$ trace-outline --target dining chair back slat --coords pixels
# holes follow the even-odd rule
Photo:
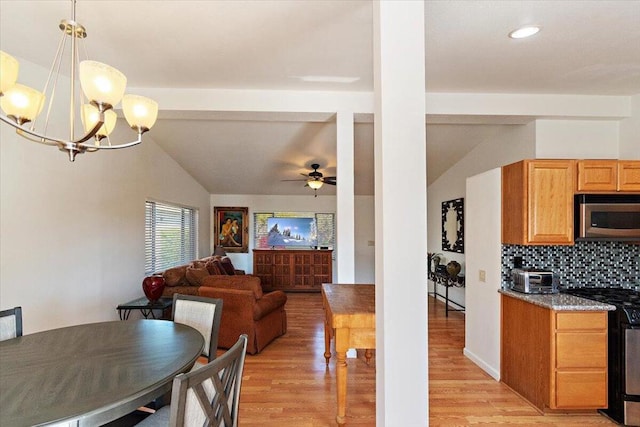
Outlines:
[[[13,307],[15,308],[0,311],[0,341],[1,341],[22,336],[23,332],[22,327],[22,311],[21,307]]]
[[[204,338],[205,342],[202,355],[207,357],[208,362],[215,360],[218,343],[218,336],[223,306],[223,300],[219,299],[188,295],[178,294],[174,294],[173,309],[173,321],[177,323],[184,324],[192,327],[200,332]]]
[[[247,345],[247,335],[242,334],[232,348],[210,363],[190,372],[178,375],[174,378],[171,399],[171,405],[163,407],[143,420],[137,427],[154,427],[158,426],[183,427],[199,426],[218,427],[237,427],[242,377]]]

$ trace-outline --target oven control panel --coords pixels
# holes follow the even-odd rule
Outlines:
[[[640,308],[625,308],[624,310],[626,314],[630,324],[635,325],[640,325]]]

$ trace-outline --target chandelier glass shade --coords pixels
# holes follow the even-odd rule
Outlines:
[[[19,84],[15,84],[3,92],[3,96],[0,99],[0,107],[6,114],[10,118],[20,125],[31,121],[41,112],[44,102],[44,94],[27,86]]]
[[[0,114],[0,120],[14,127],[18,134],[29,140],[57,147],[68,153],[70,161],[74,161],[77,154],[105,149],[115,149],[131,147],[142,142],[142,134],[148,131],[155,123],[158,113],[158,103],[143,96],[125,94],[127,79],[122,72],[104,63],[88,60],[79,61],[79,44],[87,35],[85,28],[75,21],[76,0],[72,0],[72,20],[61,20],[59,27],[63,33],[49,75],[42,92],[18,83],[19,69],[19,62],[9,54],[0,50],[0,107],[4,114]],[[69,81],[69,138],[63,138],[46,135],[56,92],[56,87],[60,76],[67,39],[71,39]],[[137,134],[137,139],[131,142],[112,145],[109,136],[116,126],[117,116],[113,109],[121,102],[123,113],[129,125]],[[47,112],[42,127],[36,128],[36,120],[47,103]],[[75,136],[75,125],[77,115],[81,120],[81,128],[84,133],[80,138]],[[76,90],[77,86],[81,87],[81,92]],[[88,143],[93,137],[95,142]]]
[[[318,179],[312,178],[314,179],[309,179],[307,182],[307,184],[311,189],[316,190],[320,189],[323,185],[323,181]]]

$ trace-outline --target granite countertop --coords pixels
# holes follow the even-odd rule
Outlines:
[[[559,293],[555,294],[526,294],[506,289],[499,289],[498,292],[539,306],[557,311],[612,311],[616,309],[614,305],[603,303],[593,300],[578,297],[571,295]]]

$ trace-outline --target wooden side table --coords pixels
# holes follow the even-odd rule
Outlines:
[[[326,284],[322,284],[323,307],[325,312],[325,350],[324,355],[328,366],[331,355],[330,348],[330,340],[334,338],[336,354],[336,366],[337,412],[336,421],[339,426],[344,426],[346,422],[347,380],[347,364],[346,353],[349,348],[363,348],[369,350],[364,354],[368,362],[371,357],[371,349],[375,349],[375,286],[358,284]]]
[[[156,319],[171,320],[171,310],[173,302],[173,298],[161,298],[157,301],[152,303],[146,297],[142,297],[135,300],[123,304],[119,304],[116,309],[118,310],[120,320],[128,320],[131,312],[131,310],[140,310],[140,311],[145,319],[151,318]],[[160,317],[156,317],[154,310],[160,311]]]

